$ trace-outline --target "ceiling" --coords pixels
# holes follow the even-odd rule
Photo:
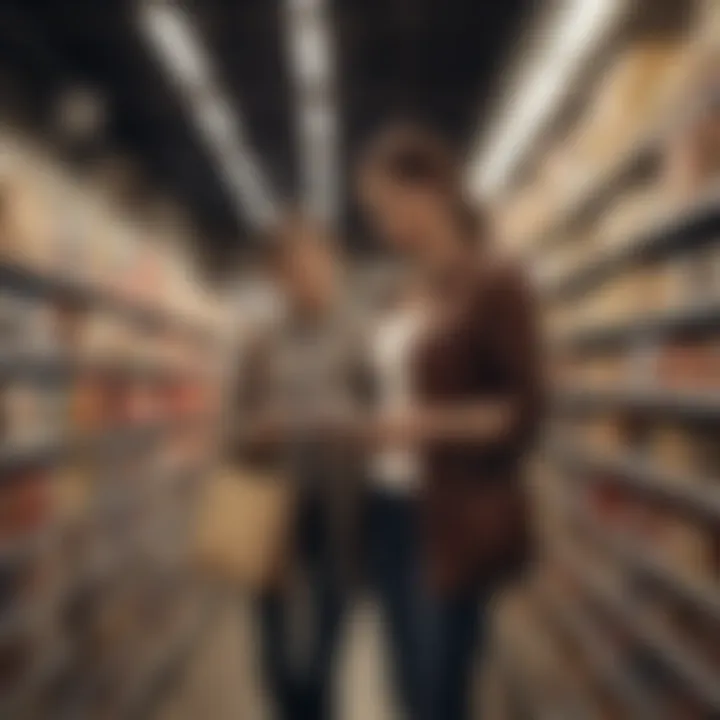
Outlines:
[[[237,250],[250,245],[254,233],[242,208],[234,207],[208,152],[201,143],[173,85],[166,78],[138,28],[136,3],[128,0],[4,0],[0,5],[0,79],[22,96],[23,119],[52,134],[50,109],[59,92],[78,82],[100,92],[108,105],[109,121],[105,132],[87,152],[92,156],[115,151],[131,156],[143,169],[147,191],[161,189],[188,211],[200,230],[205,256],[211,266],[223,267]],[[393,115],[416,116],[438,127],[461,144],[468,144],[499,89],[499,70],[507,60],[526,11],[532,4],[525,0],[328,0],[333,38],[339,128],[342,144],[340,175],[345,176],[364,137],[374,126]],[[299,169],[294,98],[288,64],[282,0],[189,0],[184,3],[216,65],[224,91],[242,115],[248,138],[277,194],[288,201],[298,196]],[[360,250],[369,246],[345,191],[341,228],[350,246]]]

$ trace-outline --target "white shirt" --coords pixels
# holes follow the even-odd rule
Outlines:
[[[423,312],[417,308],[405,307],[395,311],[383,318],[373,337],[371,345],[372,361],[377,383],[379,411],[387,416],[407,412],[413,405],[411,374],[411,365],[414,348],[423,327]],[[412,492],[418,483],[418,459],[414,452],[397,448],[380,450],[371,459],[371,470],[372,482],[381,489],[404,493]]]

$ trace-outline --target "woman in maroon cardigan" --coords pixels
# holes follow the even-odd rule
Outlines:
[[[423,644],[423,676],[418,678],[419,706],[427,710],[428,720],[464,720],[469,717],[469,687],[473,662],[484,633],[484,611],[498,588],[524,566],[530,548],[521,470],[539,424],[542,401],[541,365],[535,303],[521,269],[491,246],[486,227],[464,199],[458,161],[440,139],[420,128],[401,126],[382,132],[370,145],[359,167],[359,198],[369,222],[383,240],[422,271],[432,292],[425,329],[414,351],[414,382],[417,406],[405,415],[381,422],[373,433],[374,442],[414,447],[420,455],[423,479],[421,510],[424,530],[426,583],[418,592],[422,607],[418,632]]]

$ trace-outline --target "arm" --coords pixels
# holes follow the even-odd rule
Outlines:
[[[492,398],[470,400],[463,403],[418,407],[411,414],[379,423],[372,433],[377,442],[403,444],[434,441],[464,442],[486,446],[491,451],[521,451],[532,441],[541,415],[543,389],[539,332],[536,314],[536,304],[526,280],[516,268],[504,267],[496,272],[482,302],[492,308],[489,327],[475,329],[491,339],[482,351],[491,353],[493,362],[500,368],[504,381],[504,392]],[[486,309],[478,311],[477,316],[487,315]]]

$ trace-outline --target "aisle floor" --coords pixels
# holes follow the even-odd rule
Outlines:
[[[262,693],[253,650],[256,646],[249,602],[241,600],[229,600],[224,603],[179,681],[176,691],[161,704],[153,720],[269,720],[271,716]],[[396,720],[391,710],[383,665],[380,625],[377,610],[369,603],[362,603],[353,613],[348,625],[341,658],[341,671],[338,691],[339,717],[343,720]]]

